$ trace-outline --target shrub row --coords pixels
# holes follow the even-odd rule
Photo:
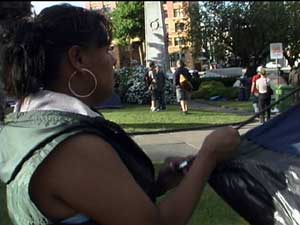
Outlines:
[[[192,99],[211,99],[209,98],[216,96],[220,96],[229,99],[235,99],[237,98],[239,93],[239,89],[237,88],[230,87],[226,87],[222,82],[218,81],[206,81],[202,82],[198,90],[194,91],[192,94]]]
[[[143,66],[137,66],[135,67],[125,67],[117,71],[116,72],[116,88],[115,90],[119,95],[123,103],[136,104],[150,104],[150,93],[144,79],[145,74],[148,72],[147,68]],[[171,80],[166,80],[165,89],[165,98],[166,104],[174,104],[176,101],[175,91]]]
[[[144,79],[145,74],[149,71],[145,66],[137,66],[135,67],[125,67],[116,71],[116,85],[115,90],[119,95],[121,99],[122,103],[135,104],[150,104],[150,93]],[[203,99],[208,99],[214,96],[220,96],[224,97],[228,99],[234,99],[238,97],[238,89],[231,87],[236,80],[236,78],[229,77],[227,78],[200,78],[196,76],[193,76],[192,79],[193,88],[192,99],[202,98]],[[165,93],[165,99],[167,104],[172,104],[176,103],[176,99],[175,90],[172,80],[166,80]]]

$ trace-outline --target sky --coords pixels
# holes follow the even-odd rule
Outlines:
[[[77,6],[83,7],[85,6],[85,2],[83,1],[31,1],[31,3],[33,6],[36,13],[37,14],[39,14],[42,9],[56,4],[68,3],[72,5]]]

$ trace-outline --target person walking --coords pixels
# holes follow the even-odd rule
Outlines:
[[[143,151],[119,125],[104,118],[102,114],[91,108],[110,99],[113,92],[113,67],[116,63],[110,47],[112,39],[112,25],[103,14],[67,4],[46,7],[35,17],[23,18],[9,37],[1,36],[1,62],[6,93],[18,99],[14,112],[6,115],[0,134],[0,153],[1,159],[0,178],[6,185],[8,214],[15,225],[48,225],[52,224],[93,225],[187,225],[202,195],[206,183],[215,168],[223,162],[231,158],[236,152],[240,143],[239,131],[231,127],[218,128],[207,136],[195,157],[190,168],[179,172],[175,166],[188,158],[182,157],[165,164],[156,179],[153,163]],[[156,199],[165,193],[162,202]]]
[[[300,66],[297,62],[293,67],[289,74],[289,78],[288,80],[290,85],[294,88],[299,88],[300,86]],[[300,103],[299,91],[295,93],[294,93],[292,98],[294,99],[292,101],[293,103],[295,105]]]
[[[262,111],[266,108],[270,106],[271,101],[271,97],[273,93],[273,92],[270,85],[270,80],[267,76],[266,70],[263,68],[262,67],[260,74],[261,74],[260,78],[256,80],[256,87],[258,91],[259,95],[258,96],[259,110]],[[264,112],[260,114],[260,122],[263,123],[265,122],[265,112]],[[271,109],[268,109],[267,112],[267,120],[271,119],[270,118],[271,113]]]
[[[251,93],[252,101],[255,115],[256,114],[259,112],[258,98],[259,94],[258,90],[256,86],[256,82],[261,76],[261,71],[263,67],[261,66],[260,65],[257,69],[257,74],[256,74],[252,77],[251,88]]]
[[[156,67],[155,63],[152,60],[149,64],[149,70],[148,74],[149,80],[149,89],[151,96],[151,101],[150,112],[155,112],[159,111],[158,104],[158,83]]]
[[[176,88],[176,92],[177,102],[180,104],[181,110],[184,114],[188,114],[188,101],[190,100],[192,89],[191,82],[190,82],[192,77],[188,70],[187,68],[186,70],[183,60],[178,60],[176,64],[177,68],[173,75],[173,81]]]
[[[158,106],[159,110],[166,110],[165,93],[165,86],[167,78],[165,73],[163,71],[161,67],[162,66],[158,64],[156,65],[157,83],[157,90]]]

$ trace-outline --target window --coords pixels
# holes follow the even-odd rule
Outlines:
[[[165,24],[166,30],[167,33],[169,30],[169,25],[167,24]]]
[[[178,45],[180,46],[185,44],[185,40],[181,37],[176,37],[175,40],[175,46],[179,46]]]
[[[168,11],[166,10],[164,10],[164,18],[168,18]]]
[[[175,26],[175,32],[180,32],[184,31],[184,23],[176,23]]]
[[[182,17],[183,16],[182,11],[181,9],[174,9],[174,17]]]

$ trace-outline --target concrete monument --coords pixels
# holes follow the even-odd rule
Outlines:
[[[166,37],[166,29],[161,1],[144,1],[145,17],[145,37],[146,59],[146,65],[148,66],[149,61],[154,61],[162,66],[164,72],[169,71],[169,65],[168,52],[167,45],[168,41]]]

